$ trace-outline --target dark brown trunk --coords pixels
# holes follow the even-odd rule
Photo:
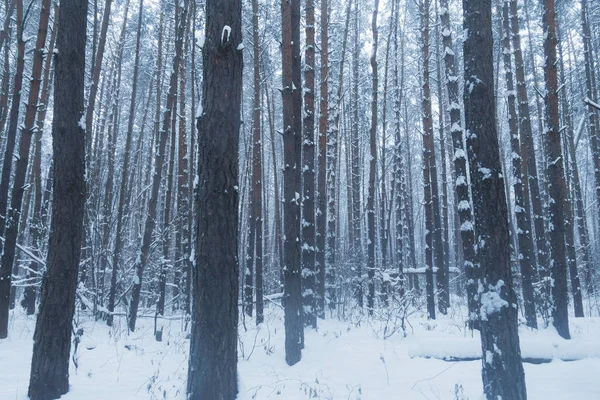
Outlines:
[[[242,84],[242,52],[237,48],[242,41],[242,9],[240,0],[209,0],[206,4],[206,40],[203,50],[203,114],[198,118],[199,172],[199,185],[197,195],[196,255],[193,282],[194,297],[190,357],[187,390],[188,399],[234,400],[237,394],[238,298],[238,161]]]
[[[69,362],[73,314],[75,309],[75,296],[80,258],[86,185],[85,180],[85,132],[80,122],[84,112],[85,56],[87,14],[87,0],[63,0],[60,5],[56,46],[61,52],[55,55],[55,78],[53,123],[54,191],[47,268],[43,281],[40,308],[34,334],[34,344],[28,395],[32,400],[43,400],[56,399],[68,392]]]
[[[464,58],[464,106],[470,171],[477,238],[477,250],[479,258],[478,294],[481,301],[480,317],[481,343],[483,358],[482,367],[483,389],[487,399],[498,399],[525,400],[527,396],[519,344],[517,310],[513,305],[518,301],[513,288],[510,259],[510,245],[507,204],[504,190],[495,112],[492,24],[492,0],[463,0]]]
[[[543,22],[544,30],[544,51],[545,59],[544,72],[546,84],[546,89],[544,99],[546,119],[545,135],[545,144],[547,160],[547,169],[546,173],[549,186],[549,222],[552,227],[549,231],[549,238],[551,255],[552,299],[553,297],[552,312],[553,324],[560,336],[566,339],[570,338],[568,322],[568,308],[567,269],[565,243],[565,215],[568,215],[568,196],[564,174],[564,166],[561,143],[558,98],[557,45],[556,26],[554,0],[544,0]]]

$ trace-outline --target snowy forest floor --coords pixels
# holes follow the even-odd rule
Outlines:
[[[448,357],[475,358],[480,355],[478,334],[465,329],[461,318],[456,315],[445,316],[435,321],[427,321],[423,315],[415,314],[410,317],[406,338],[399,332],[384,340],[382,319],[346,315],[347,322],[332,318],[320,322],[318,331],[306,328],[305,343],[301,362],[290,368],[284,361],[284,341],[283,314],[279,308],[266,309],[265,323],[257,328],[252,320],[245,320],[246,330],[240,322],[239,361],[239,400],[260,399],[347,399],[351,400],[424,399],[478,400],[482,398],[481,360],[453,362],[441,360]],[[189,343],[182,318],[165,320],[163,342],[156,342],[153,335],[153,317],[139,318],[137,332],[128,334],[124,317],[115,318],[115,327],[108,328],[103,321],[95,321],[90,316],[78,311],[76,321],[78,328],[83,328],[83,336],[70,365],[71,391],[62,398],[69,400],[185,399]],[[600,318],[571,318],[572,341],[564,341],[551,327],[536,332],[520,326],[521,347],[524,357],[553,359],[543,364],[524,363],[529,399],[600,399]],[[35,319],[18,309],[12,312],[8,339],[0,341],[0,400],[26,400]]]

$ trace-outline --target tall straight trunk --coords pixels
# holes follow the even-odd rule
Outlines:
[[[326,174],[327,186],[327,241],[326,268],[325,276],[329,309],[333,310],[337,307],[336,262],[337,231],[336,222],[337,208],[339,203],[335,194],[340,192],[337,185],[337,173],[339,161],[338,155],[338,151],[341,146],[338,146],[342,103],[344,76],[344,71],[346,56],[346,52],[353,0],[349,0],[346,6],[346,16],[340,58],[337,87],[336,93],[333,99],[334,114],[331,129],[327,134],[327,170]],[[351,193],[349,193],[348,200],[351,200]],[[352,218],[352,213],[349,213],[349,218]]]
[[[8,110],[9,87],[10,73],[10,67],[9,46],[4,47],[4,55],[2,69],[2,78],[0,88],[0,131],[4,131],[4,126],[7,118]],[[8,0],[5,0],[5,7],[6,13],[3,28],[0,32],[0,51],[1,53],[5,41],[9,40],[12,17],[16,4],[18,0],[11,0],[9,5]],[[3,148],[4,137],[0,137],[0,149]]]
[[[42,244],[44,225],[42,219],[42,197],[43,193],[41,172],[42,144],[42,139],[50,94],[51,82],[53,71],[51,71],[52,57],[46,57],[42,82],[41,96],[38,107],[37,114],[37,125],[34,139],[35,143],[35,149],[32,169],[35,191],[34,189],[33,212],[31,226],[31,241],[34,253],[39,259],[43,259]],[[25,288],[24,297],[26,310],[28,315],[34,315],[35,309],[37,291],[35,286],[31,285]],[[53,7],[54,11],[54,17],[48,47],[48,54],[53,54],[57,30],[58,14],[59,7],[56,2]],[[38,261],[32,261],[29,266],[31,270],[27,277],[31,279],[36,276],[35,272],[40,270],[42,266]]]
[[[586,90],[585,94],[587,99],[594,101],[598,101],[598,93],[596,83],[596,67],[593,54],[591,29],[589,25],[588,8],[587,0],[581,0],[581,22],[582,28],[583,44]],[[598,138],[600,134],[600,130],[599,111],[589,103],[586,103],[585,107],[589,134],[592,160],[593,160],[597,204],[600,210],[600,180],[600,142]]]
[[[302,96],[300,61],[300,0],[282,0],[282,88],[284,138],[284,186],[283,190],[284,246],[284,301],[285,345],[286,361],[289,366],[293,365],[300,361],[303,342],[303,322],[301,284],[301,252],[300,235],[301,223],[300,218],[301,192],[301,162],[302,122],[301,118]]]
[[[103,229],[102,238],[102,268],[101,272],[102,280],[104,280],[110,257],[109,248],[110,235],[113,224],[113,215],[114,185],[115,163],[117,140],[120,123],[120,92],[122,76],[122,64],[130,0],[126,0],[123,20],[122,24],[118,49],[115,83],[115,91],[111,109],[112,129],[109,129],[109,134],[107,162],[107,176],[104,191],[104,196],[101,214],[101,221]],[[98,304],[97,296],[94,296],[94,306]],[[130,113],[129,120],[133,119],[135,114]],[[94,264],[92,264],[92,269],[94,268]],[[127,183],[127,178],[124,182]],[[128,154],[124,156],[128,157]]]
[[[239,272],[238,255],[238,163],[242,89],[242,52],[238,47],[242,40],[242,2],[238,0],[207,0],[206,5],[206,39],[203,49],[203,85],[202,114],[198,120],[198,141],[200,153],[198,159],[199,183],[196,208],[196,250],[193,284],[194,301],[187,392],[187,399],[235,400],[237,393],[237,380],[238,276]],[[229,26],[232,30],[224,30],[223,26]]]
[[[315,85],[315,29],[314,0],[306,0],[305,5],[306,20],[305,27],[306,39],[304,73],[303,125],[302,158],[302,218],[301,229],[302,253],[303,301],[305,316],[305,324],[316,329],[317,325],[316,304],[316,276],[317,272],[315,266],[315,180],[315,119],[314,115],[315,103],[314,99]]]
[[[6,134],[6,144],[2,170],[2,176],[0,182],[0,235],[4,236],[6,224],[8,217],[7,212],[9,188],[13,161],[13,155],[16,142],[16,138],[19,115],[19,111],[24,64],[24,49],[25,43],[23,39],[23,4],[22,0],[17,0],[16,11],[17,57],[13,85],[13,92],[10,112],[9,123]],[[12,268],[5,269],[0,267],[0,338],[6,338],[8,334],[8,315]],[[3,254],[4,241],[0,241],[0,254]]]
[[[406,167],[407,175],[406,179],[407,183],[407,189],[404,193],[404,204],[406,204],[405,211],[407,224],[407,228],[409,233],[408,238],[408,254],[410,268],[416,268],[416,256],[415,239],[414,218],[413,195],[412,197],[413,190],[412,165],[409,122],[408,107],[408,102],[404,102],[405,139],[406,143],[406,155],[407,165]],[[411,286],[418,292],[420,292],[420,285],[418,276],[415,276]],[[434,305],[432,310],[435,310]]]
[[[173,57],[172,69],[169,84],[169,88],[165,110],[162,116],[162,126],[159,133],[159,142],[155,157],[151,192],[148,202],[148,209],[145,222],[144,232],[138,257],[135,262],[135,268],[136,270],[132,290],[132,296],[130,304],[130,311],[128,324],[131,331],[135,330],[141,292],[143,273],[150,254],[150,248],[156,222],[157,206],[167,140],[169,133],[172,116],[172,110],[177,99],[177,92],[179,64],[183,53],[183,43],[188,2],[186,1],[184,7],[177,7],[176,12],[178,12],[175,42],[175,53]]]
[[[361,217],[362,213],[361,200],[361,173],[359,147],[359,79],[360,75],[359,68],[360,46],[359,28],[360,10],[358,3],[356,3],[354,13],[354,38],[352,72],[353,77],[352,94],[352,110],[351,149],[351,162],[352,214],[351,235],[353,239],[352,247],[352,253],[353,261],[356,265],[356,286],[355,293],[359,307],[363,308],[362,266],[363,259],[362,255],[361,232]]]
[[[449,248],[450,250],[449,235],[448,206],[447,179],[446,164],[445,120],[445,103],[442,88],[441,68],[442,58],[440,48],[440,44],[441,38],[439,30],[439,24],[435,24],[436,48],[436,80],[438,104],[440,158],[441,180],[441,192],[439,201],[441,209],[441,224],[440,226],[442,238],[443,260],[442,266],[443,270],[442,281],[438,281],[438,287],[441,287],[440,296],[444,296],[443,301],[440,297],[440,308],[444,303],[447,308],[450,304],[449,281]],[[438,3],[436,0],[435,5],[435,12],[436,18],[439,18]]]
[[[548,260],[548,253],[544,221],[544,211],[540,192],[539,181],[534,145],[530,114],[529,109],[529,101],[526,82],[520,32],[517,0],[510,0],[510,12],[513,54],[515,62],[515,75],[516,81],[519,125],[519,129],[521,140],[525,155],[522,160],[527,165],[526,169],[531,201],[537,252],[536,256],[537,260],[537,268],[544,276],[544,271],[547,271],[549,265]]]
[[[116,220],[115,241],[112,256],[112,263],[111,283],[109,295],[108,308],[107,325],[112,327],[113,319],[113,313],[115,305],[116,293],[117,272],[120,261],[123,244],[123,226],[128,205],[127,198],[127,187],[133,130],[136,106],[137,83],[139,72],[139,53],[141,37],[141,28],[143,17],[143,0],[140,0],[138,16],[138,28],[136,38],[136,49],[134,61],[132,92],[129,108],[129,114],[124,152],[124,156],[119,193],[119,200],[117,210]]]
[[[502,19],[503,23],[502,40],[504,70],[508,100],[508,120],[510,140],[512,154],[511,158],[514,182],[515,211],[517,223],[517,251],[521,274],[524,308],[527,325],[532,328],[537,328],[533,282],[535,274],[535,257],[533,239],[531,232],[531,214],[527,181],[523,182],[523,170],[527,168],[523,168],[522,157],[524,147],[519,137],[518,120],[512,66],[510,37],[509,0],[504,0],[502,8]]]
[[[493,50],[493,38],[491,22],[492,10],[491,0],[463,0],[463,28],[466,33],[464,41],[464,101],[467,138],[470,154],[469,161],[475,219],[475,229],[478,238],[477,249],[479,260],[478,292],[481,303],[480,315],[481,345],[483,355],[482,370],[483,388],[486,398],[490,400],[499,398],[517,400],[525,400],[527,396],[519,343],[517,309],[512,306],[517,300],[513,287],[510,258],[510,245],[507,203],[505,197],[495,113]]]
[[[327,194],[326,181],[327,159],[326,155],[327,151],[327,136],[330,128],[329,123],[329,38],[328,30],[329,28],[329,6],[328,0],[321,0],[320,17],[321,33],[320,53],[321,57],[320,74],[320,93],[318,129],[317,180],[316,213],[316,252],[317,286],[317,313],[320,318],[325,318],[326,291],[326,267],[325,258],[326,252],[325,248],[326,244],[327,226]]]
[[[394,24],[390,23],[387,38],[384,69],[383,98],[381,125],[382,125],[382,142],[380,162],[381,168],[381,175],[380,179],[381,183],[379,195],[380,201],[379,218],[380,222],[379,226],[381,251],[381,268],[382,274],[381,295],[384,305],[388,307],[388,291],[389,281],[383,272],[388,268],[389,222],[391,218],[391,213],[387,213],[389,208],[391,212],[391,203],[388,207],[388,198],[386,180],[387,170],[386,155],[387,133],[387,105],[388,85],[389,63],[389,54],[392,43],[392,36],[394,32],[393,25]],[[392,202],[394,197],[395,186],[391,186],[391,198],[390,202]],[[395,12],[395,4],[393,2],[391,11],[392,19]]]
[[[454,154],[453,159],[454,171],[456,176],[455,185],[455,199],[460,227],[460,239],[464,264],[464,271],[467,284],[467,298],[470,326],[473,327],[473,323],[478,317],[478,309],[476,296],[477,292],[475,272],[477,261],[474,245],[474,231],[472,205],[469,193],[469,180],[467,174],[467,151],[464,140],[464,132],[462,126],[462,115],[459,92],[459,82],[453,47],[453,42],[449,10],[448,5],[448,0],[440,0],[440,18],[442,26],[442,38],[443,42],[446,85],[449,100],[450,130]]]
[[[573,118],[569,104],[569,89],[566,85],[566,78],[564,68],[564,56],[560,30],[557,24],[557,39],[560,80],[564,86],[562,90],[562,95],[560,98],[561,106],[561,110],[565,127],[562,139],[564,160],[570,160],[565,164],[568,192],[571,199],[568,206],[569,214],[566,222],[567,226],[566,236],[567,256],[567,260],[573,298],[573,304],[575,317],[584,317],[582,293],[578,269],[577,268],[577,250],[575,246],[575,229],[576,219],[577,197],[574,190],[576,175],[578,175],[578,170],[576,156],[570,153],[570,144],[574,135]],[[583,244],[586,239],[580,244],[583,250],[582,255],[582,259],[584,259],[584,266],[583,271],[587,270],[587,244]]]
[[[275,248],[277,255],[275,266],[276,264],[281,270],[284,264],[282,242],[281,203],[281,193],[280,195],[277,161],[277,157],[275,147],[275,129],[274,102],[273,95],[269,96],[269,90],[265,90],[266,96],[267,110],[269,125],[271,148],[271,153],[273,173],[273,179],[274,183],[273,187],[274,195],[274,217]],[[283,285],[283,278],[279,284]]]
[[[252,178],[250,186],[251,196],[250,202],[251,206],[249,224],[250,234],[253,240],[249,241],[248,248],[249,253],[247,257],[250,269],[254,260],[256,277],[256,303],[257,307],[256,324],[264,322],[263,303],[262,271],[263,261],[263,251],[262,247],[263,237],[262,202],[262,155],[261,122],[262,117],[261,102],[260,51],[258,9],[258,0],[252,0],[253,50],[253,108],[252,131]],[[252,291],[250,286],[250,295],[246,305],[252,311]],[[251,255],[254,249],[254,256]],[[246,275],[249,272],[247,267]]]
[[[429,69],[429,18],[430,0],[425,0],[420,4],[421,24],[422,68],[422,81],[423,145],[423,171],[424,193],[425,221],[425,253],[426,275],[426,290],[428,318],[435,319],[435,306],[433,272],[434,262],[434,236],[436,232],[435,217],[434,188],[437,183],[435,165],[433,127]],[[438,270],[438,282],[440,282],[440,275],[444,272]],[[442,309],[441,297],[439,301],[440,313]]]
[[[105,0],[102,23],[100,30],[100,35],[98,39],[96,54],[93,55],[93,68],[91,72],[91,79],[89,92],[87,100],[86,113],[85,117],[86,137],[87,146],[86,150],[86,154],[89,158],[91,154],[91,140],[93,125],[93,120],[100,77],[106,44],[107,35],[111,12],[112,0]]]
[[[179,85],[179,100],[177,148],[177,214],[175,236],[175,258],[173,263],[174,271],[174,298],[173,305],[174,309],[180,308],[180,304],[185,304],[180,301],[181,294],[186,295],[187,291],[181,290],[181,278],[185,272],[186,277],[185,282],[189,281],[188,271],[189,267],[190,239],[190,223],[189,219],[191,215],[190,204],[190,178],[189,167],[190,163],[188,150],[186,108],[186,56],[180,60]],[[184,55],[189,54],[191,24],[195,10],[195,3],[192,3],[187,18],[184,49]],[[191,110],[195,112],[193,104]]]
[[[394,26],[394,51],[395,55],[394,64],[394,112],[395,116],[394,139],[394,161],[395,209],[396,226],[395,237],[395,256],[400,278],[400,284],[403,291],[405,284],[404,278],[406,253],[407,225],[405,208],[407,207],[406,200],[406,188],[405,165],[403,151],[401,131],[401,126],[402,120],[401,113],[405,87],[405,38],[404,29],[406,20],[405,16],[403,23],[403,30],[400,32],[399,13],[398,6],[395,11],[395,15],[392,15]],[[400,40],[398,37],[400,33]]]
[[[368,261],[367,267],[368,283],[367,308],[369,315],[373,315],[375,295],[375,283],[374,279],[375,271],[375,243],[376,239],[375,226],[375,187],[377,163],[377,135],[378,113],[378,70],[377,55],[378,39],[377,20],[379,0],[375,0],[372,21],[373,48],[370,61],[372,72],[372,97],[371,106],[370,147],[370,160],[367,205],[367,221],[368,241],[367,245]]]
[[[31,143],[34,133],[44,57],[44,50],[46,41],[51,4],[50,0],[44,0],[41,5],[40,17],[32,67],[28,99],[25,112],[25,117],[21,129],[18,158],[15,164],[15,171],[10,206],[5,218],[4,247],[1,259],[0,272],[0,337],[7,337],[8,310],[10,305],[11,278],[19,231],[19,223],[23,197],[26,189],[25,184],[29,161]],[[12,151],[5,156],[11,161],[12,157]],[[22,28],[21,26],[18,41],[22,40]],[[15,105],[18,109],[19,102]],[[11,124],[13,123],[11,114]]]
[[[158,279],[159,298],[156,305],[156,309],[154,331],[155,337],[157,341],[162,341],[162,326],[158,327],[158,319],[164,316],[165,310],[167,274],[169,269],[173,269],[170,259],[170,251],[171,223],[172,225],[171,216],[173,197],[174,171],[176,139],[177,102],[174,102],[171,124],[168,164],[167,167],[167,177],[166,191],[163,202],[164,211],[163,212],[163,226],[161,234],[161,244],[162,256],[160,261],[159,280]]]
[[[552,262],[551,266],[552,288],[552,317],[554,326],[562,337],[566,339],[570,338],[568,322],[568,310],[567,269],[565,243],[565,215],[568,215],[568,194],[564,174],[564,166],[561,145],[558,97],[557,46],[556,26],[554,0],[544,0],[543,24],[544,28],[544,49],[545,59],[544,72],[546,84],[546,89],[544,98],[546,121],[544,137],[547,158],[547,179],[549,183],[549,221],[552,227],[549,231],[549,237]]]
[[[53,124],[54,190],[46,274],[43,279],[41,301],[34,334],[34,342],[28,396],[34,400],[56,399],[69,391],[69,369],[72,322],[75,309],[75,298],[81,250],[86,185],[85,180],[85,132],[79,123],[84,113],[85,57],[87,14],[88,0],[63,0],[60,5],[56,46],[61,52],[55,55],[55,78]]]

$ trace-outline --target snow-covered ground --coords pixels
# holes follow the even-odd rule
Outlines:
[[[247,332],[240,323],[239,367],[240,383],[239,400],[260,399],[348,399],[352,400],[413,399],[482,399],[481,360],[453,362],[438,359],[457,357],[475,358],[479,356],[479,340],[476,333],[472,336],[455,315],[436,321],[428,321],[419,315],[412,315],[406,337],[399,333],[383,340],[381,323],[371,319],[354,317],[347,323],[332,318],[321,322],[318,331],[307,329],[302,361],[293,367],[285,365],[283,318],[280,310],[269,309],[264,324],[257,328],[251,320],[246,321]],[[178,318],[166,321],[163,343],[153,340],[153,318],[140,318],[137,332],[128,335],[124,318],[118,318],[114,328],[108,328],[102,323],[80,313],[76,319],[84,333],[76,355],[77,369],[71,361],[71,391],[62,398],[69,400],[185,399],[185,386],[189,340],[183,329],[184,321]],[[551,328],[536,332],[520,328],[523,357],[554,359],[550,363],[537,364],[525,363],[525,371],[529,399],[600,399],[600,318],[571,319],[572,341],[563,341]],[[35,319],[17,310],[11,316],[9,338],[0,342],[0,400],[26,400]],[[579,361],[566,361],[575,358]]]

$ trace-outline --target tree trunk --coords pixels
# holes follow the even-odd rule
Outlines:
[[[194,298],[190,355],[187,390],[187,398],[191,400],[209,399],[222,400],[235,400],[237,392],[237,381],[238,277],[239,273],[238,256],[238,162],[242,85],[242,52],[238,47],[242,40],[242,9],[240,0],[209,0],[206,4],[206,39],[203,49],[203,86],[202,115],[198,118],[199,170],[199,184],[197,197],[196,253],[193,283]]]
[[[302,232],[301,236],[302,250],[303,303],[305,315],[305,324],[317,329],[316,301],[316,278],[317,272],[315,266],[315,189],[315,126],[314,115],[315,103],[314,99],[315,85],[315,29],[314,0],[306,0],[305,7],[306,18],[305,29],[306,40],[304,74],[304,99],[302,157]]]
[[[565,244],[565,215],[568,215],[568,197],[564,174],[564,167],[561,140],[559,131],[560,125],[559,117],[558,100],[557,51],[556,21],[555,17],[554,0],[544,0],[543,24],[544,28],[544,52],[546,61],[544,67],[546,86],[544,101],[546,114],[545,143],[547,162],[547,178],[549,185],[549,221],[552,227],[549,233],[551,255],[552,299],[553,297],[552,312],[553,324],[560,336],[566,339],[570,338],[568,322],[568,307],[567,270]]]
[[[321,0],[320,17],[321,34],[320,53],[321,58],[320,75],[320,94],[318,128],[317,181],[316,206],[316,249],[317,291],[317,313],[320,318],[325,318],[326,290],[326,269],[325,258],[326,252],[325,248],[326,244],[327,224],[327,194],[326,181],[327,159],[326,155],[327,149],[327,135],[330,128],[329,123],[329,39],[328,31],[329,27],[329,5],[328,0]]]
[[[302,93],[300,63],[300,0],[282,0],[282,88],[284,139],[284,205],[283,209],[284,225],[284,279],[285,345],[286,361],[289,366],[296,364],[301,358],[301,350],[303,346],[303,321],[301,287],[301,248],[300,241],[301,171],[301,147],[302,137],[301,122]]]
[[[6,135],[6,144],[2,170],[2,176],[0,182],[0,235],[4,235],[6,225],[8,218],[7,212],[9,188],[13,161],[13,155],[15,146],[19,112],[24,65],[24,49],[25,43],[23,40],[23,4],[22,0],[17,0],[16,11],[17,56],[9,123]],[[12,268],[0,268],[0,339],[6,338],[8,334],[8,316],[10,292],[12,273]],[[4,241],[0,241],[0,254],[3,254]]]
[[[453,158],[454,170],[456,175],[455,186],[455,198],[460,226],[460,241],[462,245],[462,251],[464,262],[464,268],[467,285],[467,299],[469,314],[469,325],[473,327],[473,322],[477,320],[478,308],[476,296],[477,292],[475,272],[475,265],[477,265],[477,258],[474,247],[474,233],[472,205],[469,193],[469,180],[467,174],[467,150],[464,143],[464,132],[461,125],[462,121],[459,92],[459,82],[455,60],[449,10],[448,5],[448,0],[440,0],[440,18],[442,26],[442,35],[443,41],[446,84],[450,104],[449,108],[452,140],[454,154]]]
[[[467,133],[467,144],[470,148],[469,162],[475,217],[475,229],[478,239],[477,248],[480,264],[478,280],[479,296],[481,303],[480,317],[481,341],[483,357],[482,369],[483,387],[487,399],[505,398],[515,400],[526,399],[525,381],[519,346],[517,308],[512,306],[517,300],[513,287],[510,260],[510,244],[507,206],[502,175],[495,112],[493,54],[493,45],[491,21],[492,7],[491,0],[463,0],[463,28],[467,34],[464,40],[464,75],[465,79],[464,94],[465,118]]]
[[[514,181],[513,187],[515,196],[515,211],[517,223],[517,251],[521,274],[524,309],[527,326],[537,329],[537,325],[533,284],[533,279],[535,272],[535,257],[531,229],[531,225],[528,187],[527,182],[523,183],[523,175],[522,152],[523,147],[519,136],[517,112],[512,67],[510,37],[509,0],[503,1],[502,14],[503,27],[502,39],[504,70],[508,97],[508,120],[510,140],[512,153],[511,157]]]
[[[34,344],[28,395],[33,400],[56,399],[69,391],[68,374],[72,326],[83,230],[83,219],[85,200],[85,132],[79,123],[84,113],[85,57],[87,13],[87,0],[63,0],[60,5],[56,48],[60,49],[60,53],[55,55],[55,75],[53,133],[54,172],[52,215],[46,273],[43,280],[40,308],[34,334]]]
[[[0,337],[6,337],[6,328],[4,323],[8,321],[8,309],[11,301],[5,302],[10,299],[11,278],[19,230],[19,222],[23,198],[26,186],[26,179],[29,160],[31,143],[34,132],[40,88],[44,55],[51,4],[49,0],[44,0],[41,5],[40,18],[32,68],[29,92],[24,121],[21,127],[21,135],[19,147],[19,156],[15,164],[15,171],[10,207],[6,216],[6,225],[4,233],[4,250],[2,254],[0,269]],[[12,151],[8,158],[12,159]],[[20,37],[23,32],[21,27]]]

